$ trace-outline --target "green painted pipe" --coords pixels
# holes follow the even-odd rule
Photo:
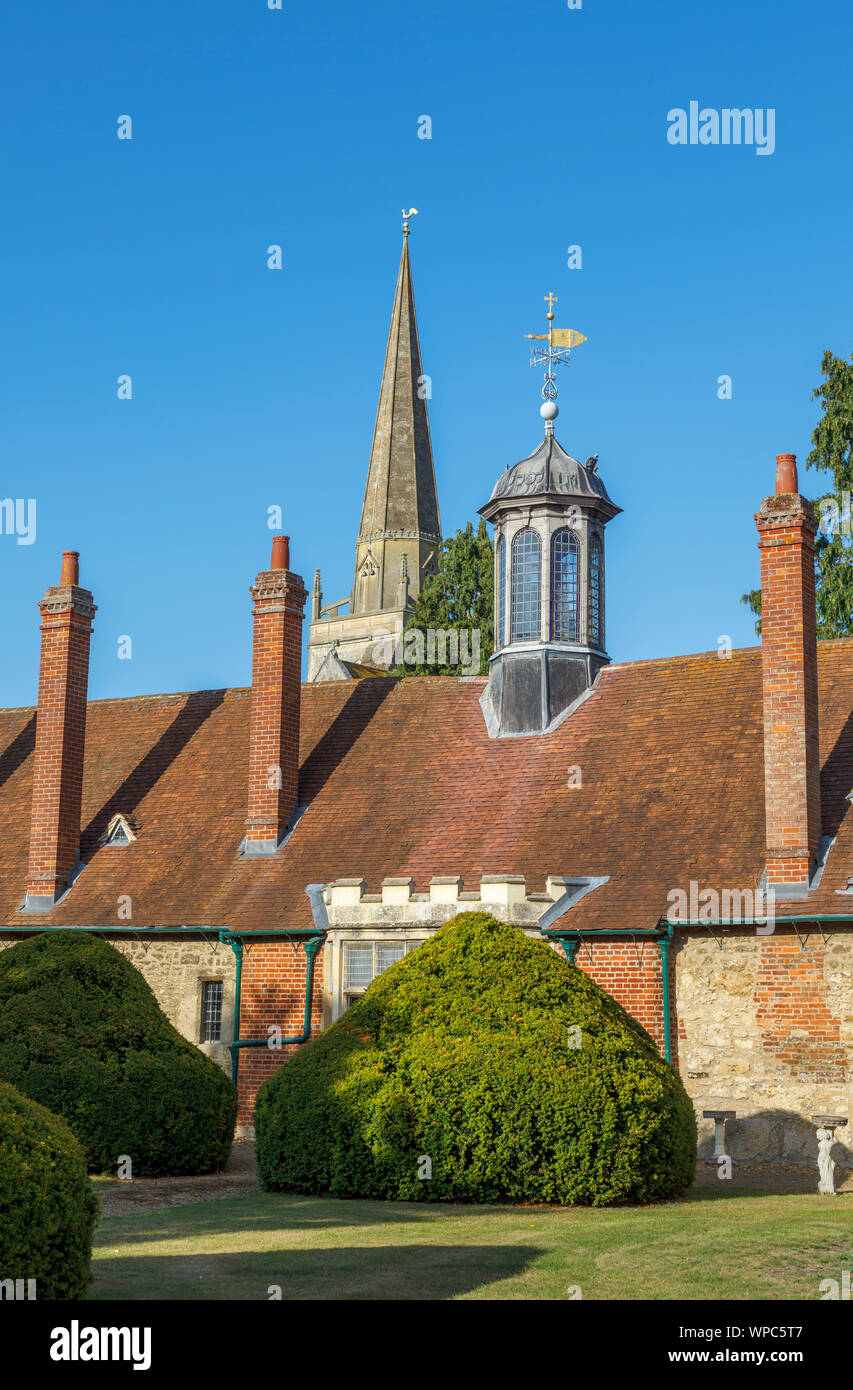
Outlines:
[[[232,1059],[232,1077],[236,1087],[238,1081],[239,1049],[245,1047],[269,1047],[269,1038],[239,1039],[243,947],[242,936],[260,936],[286,939],[295,933],[282,931],[269,932],[247,933],[224,932],[220,934],[222,940],[228,940],[236,957],[234,1028],[235,1038],[229,1048]],[[303,1029],[300,1034],[280,1039],[280,1046],[300,1045],[309,1039],[311,1031],[311,1012],[314,966],[317,955],[326,937],[325,931],[319,934],[315,931],[303,942],[307,960],[305,1002]]]
[[[672,941],[674,929],[673,924],[661,920],[657,927],[631,930],[627,929],[599,930],[593,929],[557,930],[540,928],[540,933],[543,937],[558,940],[570,964],[574,964],[577,951],[581,940],[586,938],[603,940],[626,937],[630,938],[645,937],[659,940],[662,969],[662,988],[664,1023],[664,1049],[666,1061],[671,1063],[671,1018],[668,961],[668,949]]]
[[[664,1031],[665,1059],[671,1064],[670,1008],[669,973],[668,967],[669,953],[669,947],[672,941],[673,929],[671,925],[666,936],[660,938],[660,947],[662,970],[663,996]]]
[[[30,934],[41,932],[77,931],[108,935],[118,934],[145,935],[168,935],[217,933],[221,942],[230,945],[236,957],[235,986],[234,1026],[235,1041],[228,1047],[232,1058],[232,1077],[236,1086],[238,1077],[239,1048],[243,1047],[268,1046],[268,1039],[239,1039],[243,951],[243,939],[269,938],[286,940],[305,937],[304,944],[307,958],[305,1014],[303,1031],[299,1035],[281,1039],[281,1046],[305,1043],[310,1035],[311,998],[315,959],[326,935],[325,930],[319,935],[316,927],[272,930],[243,931],[218,926],[198,927],[189,926],[171,927],[81,926],[50,925],[38,923],[0,927],[0,935],[19,933]]]
[[[233,1031],[235,1039],[239,1037],[241,996],[242,965],[243,955],[243,944],[241,940],[232,940],[230,944],[235,956],[235,995]],[[238,1055],[233,1043],[229,1049],[232,1063],[232,1079],[236,1088],[238,1076]]]

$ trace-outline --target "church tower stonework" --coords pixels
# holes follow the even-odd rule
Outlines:
[[[350,596],[324,607],[319,572],[315,574],[309,642],[308,681],[349,678],[345,662],[368,668],[386,668],[396,663],[396,636],[403,631],[426,576],[437,571],[442,540],[427,409],[429,384],[422,371],[408,244],[408,219],[403,222],[403,244],[356,550],[354,580]]]

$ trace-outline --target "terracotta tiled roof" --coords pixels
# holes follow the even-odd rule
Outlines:
[[[300,801],[309,805],[288,845],[273,859],[238,858],[246,812],[249,691],[243,689],[93,702],[89,705],[83,811],[85,869],[65,901],[46,919],[52,924],[116,925],[118,898],[130,894],[134,925],[310,926],[311,922],[306,883],[359,876],[377,893],[385,876],[412,876],[416,892],[426,892],[433,875],[460,875],[465,890],[476,889],[482,874],[525,874],[529,891],[543,891],[548,875],[610,875],[610,882],[584,898],[564,922],[586,928],[650,927],[666,909],[667,891],[677,886],[753,888],[763,869],[764,819],[760,648],[719,659],[717,653],[605,667],[595,693],[549,736],[490,741],[478,703],[483,680],[381,678],[303,686]],[[853,817],[845,797],[853,785],[853,641],[819,644],[824,831],[838,834],[818,892],[792,911],[853,912],[853,898],[837,896],[853,869]],[[34,734],[33,709],[0,711],[0,922],[34,922],[18,913],[26,876]],[[97,845],[115,812],[133,816],[139,839],[123,849]],[[568,768],[580,767],[581,787],[569,787]]]

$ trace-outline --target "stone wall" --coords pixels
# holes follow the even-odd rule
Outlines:
[[[713,1122],[701,1119],[703,1109],[735,1109],[738,1117],[727,1124],[727,1148],[735,1164],[761,1162],[812,1163],[816,1162],[815,1114],[852,1115],[853,1089],[850,1072],[853,1036],[853,932],[829,926],[824,937],[812,925],[801,929],[804,947],[792,930],[777,923],[774,935],[759,937],[745,930],[715,928],[717,942],[707,933],[676,936],[676,1013],[681,1075],[700,1117],[700,1158],[711,1159]],[[845,1168],[853,1163],[850,1126],[837,1131],[839,1142],[832,1157]]]
[[[235,981],[235,957],[230,947],[213,940],[200,937],[160,937],[143,942],[131,936],[100,934],[138,969],[152,989],[161,1008],[178,1031],[231,1075],[231,1062],[228,1046],[233,1036]],[[223,988],[221,1043],[200,1043],[202,981],[222,980]],[[13,946],[18,938],[7,936],[1,947]]]
[[[713,1123],[702,1119],[702,1110],[735,1110],[738,1118],[727,1123],[727,1150],[735,1163],[816,1163],[815,1114],[853,1115],[853,930],[802,928],[803,945],[791,928],[777,923],[775,934],[760,937],[744,928],[677,931],[671,949],[671,1051],[698,1114],[701,1159],[712,1158]],[[342,880],[328,889],[330,937],[317,958],[311,1022],[314,1036],[340,1014],[339,952],[344,942],[369,938],[424,940],[458,911],[486,909],[538,938],[534,924],[550,897],[525,893],[522,880],[484,883],[482,894],[459,894],[457,880],[434,881],[431,896],[412,896],[408,881],[386,880],[381,897],[369,900],[360,881]],[[142,972],[172,1024],[231,1075],[229,1044],[233,1036],[235,958],[231,948],[200,936],[139,941],[131,936],[106,937]],[[302,1031],[306,954],[288,942],[255,943],[244,953],[242,1036],[264,1038],[271,1023],[279,1025],[286,1037]],[[586,940],[579,945],[575,961],[644,1025],[663,1052],[662,976],[658,942]],[[240,1060],[240,1127],[250,1133],[252,1104],[258,1085],[294,1052],[286,1049],[243,1049]],[[222,1043],[199,1045],[202,981],[223,980]],[[843,1168],[853,1167],[853,1126],[839,1130],[834,1159]]]

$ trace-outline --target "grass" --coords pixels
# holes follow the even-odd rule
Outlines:
[[[853,1268],[853,1201],[841,1196],[783,1195],[697,1188],[684,1199],[643,1208],[573,1209],[431,1205],[336,1200],[277,1194],[259,1194],[102,1219],[98,1230],[89,1299],[266,1300],[275,1284],[285,1300],[457,1299],[566,1300],[570,1287],[579,1286],[584,1300],[820,1299],[819,1282]]]

